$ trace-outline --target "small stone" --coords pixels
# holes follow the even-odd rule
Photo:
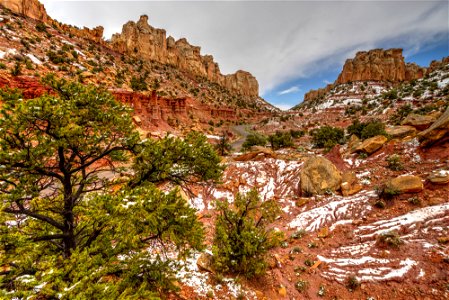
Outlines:
[[[287,295],[287,291],[285,287],[281,285],[281,286],[278,291],[279,295],[282,297],[286,297]]]

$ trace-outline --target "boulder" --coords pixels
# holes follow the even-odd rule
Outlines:
[[[417,130],[412,126],[392,126],[385,129],[386,133],[393,138],[402,138],[408,136],[414,136],[417,132]]]
[[[439,140],[448,135],[449,131],[449,107],[429,128],[419,133],[418,136],[421,143],[421,146],[426,147],[424,146],[429,146]]]
[[[360,145],[356,147],[355,152],[363,152],[368,154],[372,154],[373,153],[379,149],[386,143],[388,139],[384,136],[383,135],[380,135],[364,140]]]
[[[323,157],[317,156],[313,156],[307,160],[304,164],[300,174],[300,186],[301,192],[305,195],[317,195],[323,194],[329,192],[334,192],[340,188],[341,182],[341,175],[339,171],[334,164],[327,159]]]
[[[403,193],[417,193],[422,191],[423,189],[423,183],[420,177],[412,175],[402,175],[400,176],[390,180],[387,185],[387,187],[391,190],[397,191],[398,192],[402,194]]]
[[[361,190],[362,189],[362,185],[358,182],[358,178],[356,176],[354,172],[344,172],[342,175],[341,191],[343,196],[349,196],[355,194]]]
[[[439,169],[440,170],[435,170],[431,172],[427,179],[431,182],[437,184],[445,184],[449,183],[449,170]]]
[[[214,273],[213,264],[213,258],[212,254],[206,252],[202,252],[204,253],[201,253],[197,260],[197,266],[198,266],[200,270],[204,270],[209,272]]]
[[[355,152],[355,150],[361,143],[360,139],[355,135],[353,133],[350,138],[348,142],[348,148],[351,153],[354,152]]]
[[[401,125],[409,125],[419,130],[424,130],[428,128],[435,122],[437,118],[435,114],[429,115],[409,114],[401,123]]]

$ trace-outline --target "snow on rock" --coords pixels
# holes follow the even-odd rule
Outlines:
[[[376,197],[375,191],[366,191],[350,197],[332,196],[318,203],[317,202],[317,207],[301,213],[289,223],[289,228],[301,228],[307,231],[312,232],[317,230],[324,226],[330,226],[339,221],[344,220],[352,220],[355,218],[360,218],[373,208],[369,201],[370,199]]]

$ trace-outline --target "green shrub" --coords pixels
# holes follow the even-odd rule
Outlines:
[[[319,148],[323,148],[330,149],[338,144],[342,144],[345,142],[344,135],[344,131],[340,128],[328,126],[324,126],[317,129],[311,130],[312,141],[315,147]]]
[[[390,117],[390,121],[395,125],[399,125],[404,118],[414,110],[410,104],[407,104],[402,106],[396,111],[397,112]]]
[[[360,285],[360,282],[355,275],[351,275],[353,276],[349,276],[346,281],[346,287],[347,287],[349,291],[353,291],[357,289]]]
[[[243,143],[242,148],[243,150],[247,150],[253,146],[265,146],[267,142],[267,138],[263,135],[256,133],[252,133],[254,134],[249,134],[246,138],[245,142]]]
[[[298,280],[295,284],[295,288],[300,292],[304,292],[309,287],[309,283],[307,281],[303,280]]]
[[[21,64],[18,62],[17,61],[11,71],[11,75],[13,76],[17,76],[21,75],[22,71],[21,73]]]
[[[44,23],[40,22],[41,23],[38,23],[35,27],[36,30],[40,32],[46,32],[47,28],[47,27]]]
[[[147,84],[144,78],[142,77],[138,78],[134,76],[133,75],[130,81],[131,88],[135,91],[143,91],[148,90]]]
[[[282,148],[290,147],[294,145],[290,132],[284,132],[278,131],[274,134],[269,136],[268,139],[272,148],[275,150]]]
[[[404,169],[400,156],[396,154],[394,154],[386,158],[387,164],[388,162],[388,168],[394,171],[399,171]]]
[[[359,120],[354,120],[352,124],[347,129],[348,134],[352,135],[353,134],[357,136],[362,139],[365,139],[379,135],[386,135],[385,128],[385,124],[378,120],[373,120],[366,122],[361,123]]]
[[[378,244],[383,245],[389,246],[395,248],[399,248],[399,247],[403,242],[400,237],[397,231],[387,231],[389,232],[385,232],[379,235],[377,239]]]
[[[279,244],[281,236],[270,229],[267,229],[267,225],[274,221],[279,212],[279,208],[274,201],[261,201],[256,190],[252,190],[246,195],[237,194],[233,206],[226,200],[216,202],[218,215],[215,225],[215,234],[212,248],[215,269],[221,273],[238,273],[248,278],[264,274],[267,266],[266,259],[266,254],[269,249]]]

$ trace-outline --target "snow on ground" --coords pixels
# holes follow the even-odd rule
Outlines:
[[[194,255],[182,262],[180,262],[182,266],[180,271],[176,275],[177,279],[187,286],[192,287],[199,296],[207,296],[211,294],[215,295],[219,291],[224,291],[226,288],[228,296],[234,299],[245,295],[247,299],[255,299],[257,298],[254,292],[246,289],[232,278],[224,278],[221,280],[221,284],[213,284],[209,272],[200,271],[197,263],[200,253],[195,253]]]
[[[318,255],[318,259],[326,263],[327,266],[321,274],[324,278],[333,279],[343,283],[350,276],[355,276],[360,282],[381,281],[385,281],[393,279],[399,279],[414,270],[422,277],[425,273],[420,266],[422,262],[409,258],[389,256],[390,251],[386,250],[382,251],[376,244],[377,236],[383,233],[394,231],[400,233],[400,238],[404,243],[403,247],[408,247],[412,244],[416,247],[421,247],[422,250],[429,253],[434,252],[444,255],[443,251],[439,249],[438,245],[432,243],[426,240],[430,232],[435,232],[442,236],[446,236],[449,232],[448,228],[449,222],[449,203],[439,205],[421,208],[393,218],[377,221],[370,224],[358,227],[353,232],[354,234],[353,243],[333,249],[327,254]]]
[[[221,185],[215,186],[204,187],[196,196],[191,199],[191,205],[200,211],[206,209],[212,209],[214,200],[223,199],[227,199],[231,204],[234,200],[234,196],[238,193],[248,193],[251,189],[256,188],[260,197],[264,201],[276,199],[281,205],[283,209],[287,214],[294,205],[293,199],[297,197],[297,189],[299,182],[299,173],[301,168],[302,162],[298,161],[287,161],[279,159],[269,158],[260,161],[230,162],[224,173]]]
[[[342,220],[351,220],[360,218],[372,209],[372,205],[369,203],[370,199],[376,197],[375,191],[365,191],[349,197],[336,196],[328,197],[317,204],[315,208],[302,212],[288,224],[290,228],[301,228],[309,232],[316,231],[325,226],[331,226],[335,223]]]
[[[36,64],[41,65],[42,63],[41,61],[32,54],[29,53],[25,55],[29,58],[30,58],[31,61]]]
[[[424,228],[428,227],[433,223],[441,223],[449,225],[449,203],[439,205],[426,207],[414,210],[406,214],[387,220],[381,220],[369,225],[361,226],[353,232],[361,239],[364,240],[392,230],[413,232],[416,233]]]

